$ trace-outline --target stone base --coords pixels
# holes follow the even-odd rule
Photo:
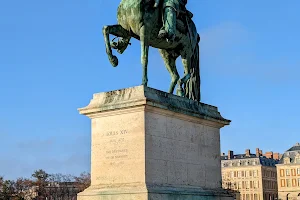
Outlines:
[[[200,188],[191,187],[183,188],[179,187],[175,188],[173,187],[153,186],[129,186],[131,187],[109,188],[101,188],[91,187],[87,189],[83,192],[78,194],[77,200],[233,200],[233,197],[229,194],[222,190],[204,190]]]
[[[92,121],[91,183],[91,187],[78,195],[78,200],[170,200],[231,199],[221,188],[220,134],[220,129],[231,122],[223,118],[215,107],[142,86],[109,92],[95,94],[89,105],[79,110],[81,114],[88,116]]]

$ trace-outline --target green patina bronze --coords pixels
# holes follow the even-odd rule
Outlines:
[[[118,64],[118,58],[112,54],[112,48],[116,49],[118,53],[122,54],[128,46],[132,37],[141,41],[141,59],[143,70],[143,75],[142,84],[146,86],[148,82],[147,73],[149,47],[158,48],[161,55],[164,61],[165,65],[171,76],[171,81],[169,93],[173,93],[176,85],[178,85],[177,91],[177,95],[189,98],[193,100],[200,101],[200,75],[199,44],[200,38],[195,25],[192,20],[193,14],[186,9],[187,0],[122,0],[119,6],[117,15],[118,21],[117,25],[104,26],[103,31],[107,54],[111,63],[115,68]],[[180,79],[176,66],[176,59],[181,56],[184,69],[184,76]],[[118,41],[110,41],[109,34],[114,35],[119,38]]]

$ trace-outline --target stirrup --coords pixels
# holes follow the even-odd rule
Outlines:
[[[162,29],[162,30],[159,31],[158,37],[159,39],[163,39],[167,38],[168,32],[167,31]]]
[[[171,43],[172,42],[175,40],[176,36],[175,34],[171,34],[171,36],[169,35],[168,39],[167,37],[167,42]]]

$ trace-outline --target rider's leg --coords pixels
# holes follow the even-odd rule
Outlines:
[[[167,38],[171,40],[174,39],[176,31],[176,27],[177,13],[175,9],[175,8],[169,6],[164,9],[164,25],[159,32],[158,38]]]

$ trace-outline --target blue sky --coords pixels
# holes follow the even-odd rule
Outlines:
[[[1,1],[0,12],[0,137],[0,174],[6,178],[27,177],[36,169],[42,168],[51,173],[64,173],[77,174],[90,169],[90,122],[88,118],[78,114],[77,108],[86,106],[94,93],[141,85],[140,47],[138,41],[132,40],[132,44],[123,55],[119,56],[119,67],[113,69],[107,59],[101,30],[104,25],[116,24],[116,11],[119,1],[84,0],[21,1]],[[194,14],[194,19],[201,37],[201,58],[202,102],[217,106],[224,117],[232,120],[232,124],[221,131],[221,144],[223,153],[229,149],[242,153],[247,147],[254,151],[257,146],[266,151],[282,152],[300,140],[299,134],[300,60],[300,39],[299,12],[300,2],[296,0],[284,1],[261,1],[257,0],[247,1],[231,0],[227,1],[190,0],[188,7]],[[170,77],[156,49],[150,49],[149,86],[165,91],[169,88]],[[178,59],[178,69],[182,75],[182,67]]]

